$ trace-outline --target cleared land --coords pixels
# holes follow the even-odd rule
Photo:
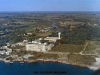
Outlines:
[[[39,33],[35,36],[41,37],[39,36],[43,37],[46,37],[50,35],[52,33],[49,32],[45,32],[47,33]]]
[[[33,55],[35,56],[34,57],[30,57],[30,59],[57,59],[58,57],[58,55],[56,54],[47,54],[41,53],[37,53]]]
[[[73,63],[77,65],[92,65],[93,62],[95,62],[95,58],[93,56],[83,55],[70,55],[72,54],[68,55],[68,59],[70,63]]]
[[[76,52],[77,53],[83,50],[84,46],[85,45],[78,45],[66,44],[60,44],[58,45],[51,50],[51,51],[55,51],[58,52],[56,51],[61,52],[69,52],[73,53]]]
[[[87,54],[88,53],[96,54],[100,54],[100,41],[90,41],[87,46],[83,53]]]

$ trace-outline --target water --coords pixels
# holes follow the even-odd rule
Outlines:
[[[56,63],[49,63],[51,62],[47,63],[40,62],[34,63],[30,63],[32,64],[27,63],[19,64],[21,63],[17,62],[10,64],[2,62],[0,62],[0,75],[100,75],[98,74],[93,74],[94,72],[93,71],[88,69],[89,68],[81,68],[74,66],[64,64]]]

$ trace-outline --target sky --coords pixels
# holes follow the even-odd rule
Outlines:
[[[0,11],[100,11],[100,0],[0,0]]]

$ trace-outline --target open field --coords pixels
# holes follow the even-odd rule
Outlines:
[[[93,53],[100,54],[100,41],[90,41],[87,46],[84,52],[82,53]]]
[[[83,22],[67,22],[63,24],[70,25],[77,25],[85,23]]]
[[[73,44],[75,45],[69,44],[61,44],[59,45],[58,45],[51,50],[51,51],[55,51],[58,52],[56,51],[61,52],[69,52],[73,53],[76,52],[77,53],[83,50],[84,46],[85,45],[77,45]]]
[[[35,29],[35,25],[32,25],[26,28],[24,28],[22,29],[26,31],[24,32],[28,32],[36,30]]]
[[[29,22],[25,21],[27,22],[23,21],[21,22],[15,22],[13,23],[24,25],[32,25],[36,23],[34,22]]]
[[[83,55],[70,55],[72,54],[68,55],[68,59],[70,63],[73,63],[79,65],[79,64],[82,65],[92,65],[92,63],[96,61],[94,57],[93,56]]]
[[[33,55],[35,56],[30,58],[31,59],[57,59],[58,57],[58,55],[56,54],[49,54],[45,53],[47,54],[41,53],[37,53]]]
[[[58,55],[56,54],[44,54],[36,56],[41,59],[57,59],[58,57]]]
[[[45,37],[49,36],[51,33],[52,32],[47,32],[45,33],[39,33],[35,36]]]
[[[12,48],[16,49],[21,49],[25,47],[26,46],[17,46]]]

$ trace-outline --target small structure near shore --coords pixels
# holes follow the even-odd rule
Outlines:
[[[1,46],[0,53],[0,54],[4,54],[9,55],[12,53],[12,49],[11,49],[7,46],[3,46],[2,48]]]
[[[27,58],[34,56],[32,55],[28,54],[23,56],[24,59],[29,59]]]

